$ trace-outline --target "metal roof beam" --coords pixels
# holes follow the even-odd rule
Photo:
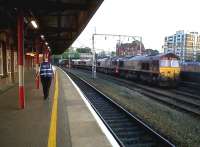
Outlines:
[[[71,40],[70,38],[64,37],[52,36],[54,37],[47,37],[47,40],[51,41],[49,42],[54,41],[65,41],[63,42]]]
[[[88,5],[85,4],[73,3],[56,2],[40,0],[41,1],[35,0],[36,1],[23,0],[19,1],[15,0],[16,1],[10,0],[3,0],[5,1],[0,1],[0,5],[2,6],[6,6],[8,8],[19,8],[35,10],[43,10],[41,11],[48,10],[54,10],[58,11],[65,10],[87,10]]]
[[[47,34],[50,33],[55,33],[70,32],[74,32],[78,30],[75,28],[61,27],[44,27],[39,30],[42,32],[44,32],[44,34],[47,33]]]

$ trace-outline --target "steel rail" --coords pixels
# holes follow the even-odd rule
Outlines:
[[[87,82],[79,77],[71,73],[67,73],[75,82],[83,92],[88,100],[89,100],[91,105],[111,132],[121,146],[125,147],[132,146],[136,146],[138,145],[150,147],[151,146],[156,146],[161,147],[159,146],[168,147],[174,147],[176,146],[156,132],[149,126],[143,122],[138,118],[126,110],[107,96]]]

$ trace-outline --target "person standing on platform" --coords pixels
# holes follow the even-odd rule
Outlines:
[[[40,77],[43,88],[44,98],[44,100],[48,99],[49,95],[49,91],[51,84],[52,78],[54,78],[54,75],[53,68],[50,62],[48,62],[48,58],[45,58],[44,62],[41,63],[40,68]]]

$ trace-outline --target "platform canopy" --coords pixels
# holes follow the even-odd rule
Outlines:
[[[16,32],[16,23],[17,13],[21,8],[24,12],[25,22],[25,47],[28,42],[32,42],[37,36],[43,35],[51,48],[53,54],[60,54],[64,52],[75,40],[86,26],[89,21],[101,4],[102,4],[103,0],[0,0],[0,30],[12,28],[12,32]],[[38,29],[33,29],[30,24],[30,21],[34,19],[38,25]]]

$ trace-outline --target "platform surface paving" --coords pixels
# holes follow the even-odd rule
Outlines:
[[[24,110],[20,110],[18,106],[18,89],[17,85],[12,87],[4,92],[0,93],[0,147],[109,147],[111,146],[105,135],[103,133],[79,94],[69,79],[64,72],[57,68],[58,85],[57,114],[56,121],[54,120],[52,121],[56,122],[56,131],[52,131],[57,135],[55,135],[56,143],[53,145],[48,142],[53,135],[50,131],[52,120],[52,107],[55,102],[55,91],[56,87],[55,83],[56,80],[52,83],[50,91],[50,99],[45,101],[43,97],[41,84],[39,90],[35,88],[33,72],[27,72],[25,76],[26,106]]]

